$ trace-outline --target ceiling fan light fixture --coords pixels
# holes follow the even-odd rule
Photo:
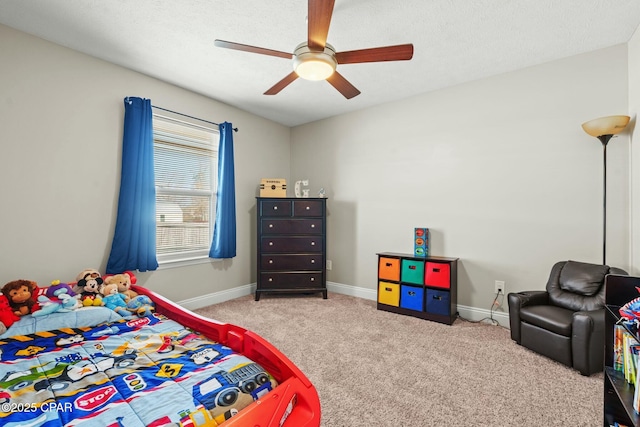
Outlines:
[[[305,42],[296,48],[294,52],[293,64],[293,68],[297,75],[303,79],[315,81],[324,80],[331,76],[335,71],[337,66],[337,62],[335,58],[335,51],[331,45],[326,44],[324,51],[311,51]]]

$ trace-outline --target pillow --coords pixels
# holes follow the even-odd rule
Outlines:
[[[571,261],[567,261],[561,271],[559,281],[560,288],[566,291],[586,296],[591,296],[597,293],[603,285],[605,276],[609,271],[609,267],[605,265],[601,265]]]
[[[0,338],[5,338],[16,335],[25,335],[43,331],[65,328],[94,327],[102,323],[113,322],[124,319],[114,311],[105,307],[83,307],[69,312],[57,312],[37,317],[30,315],[22,316],[20,320],[16,322],[1,335]]]

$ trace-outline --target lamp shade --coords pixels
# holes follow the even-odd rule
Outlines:
[[[594,137],[599,137],[603,135],[614,135],[624,130],[630,120],[630,116],[620,115],[615,115],[613,116],[608,116],[595,119],[586,122],[582,124],[582,127],[586,133]]]

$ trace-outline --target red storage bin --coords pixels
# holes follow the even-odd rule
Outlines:
[[[425,272],[425,285],[428,286],[450,289],[450,265],[447,263],[427,262]]]

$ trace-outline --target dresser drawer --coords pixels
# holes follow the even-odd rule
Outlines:
[[[323,222],[321,218],[315,219],[261,219],[261,230],[263,235],[284,234],[323,234]]]
[[[293,200],[293,208],[294,216],[299,217],[319,217],[323,216],[323,212],[324,202],[317,200]]]
[[[288,237],[278,237],[263,237],[261,240],[261,248],[263,253],[302,252],[322,252],[323,248],[323,241],[322,236],[318,236],[300,237],[296,236]]]
[[[260,217],[281,217],[283,216],[290,217],[292,213],[291,201],[285,200],[262,200],[259,205],[260,207]]]
[[[302,273],[294,272],[290,273],[272,272],[267,272],[260,275],[260,287],[264,289],[288,289],[311,288],[315,288],[323,286],[322,277],[322,273]]]
[[[260,262],[261,268],[264,270],[272,271],[283,270],[301,270],[305,271],[314,270],[320,270],[324,269],[324,264],[322,254],[305,254],[301,255],[294,254],[290,255],[262,255]]]

